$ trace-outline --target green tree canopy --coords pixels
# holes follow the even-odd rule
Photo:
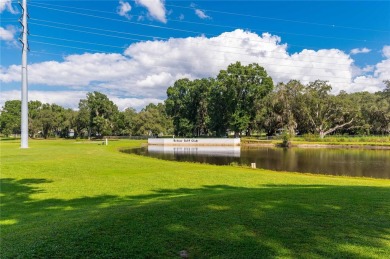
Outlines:
[[[227,70],[221,70],[217,77],[216,83],[211,90],[210,99],[210,116],[212,129],[216,131],[218,135],[223,135],[229,129],[233,131],[237,134],[245,131],[250,132],[254,126],[256,117],[256,107],[263,98],[273,90],[273,82],[271,77],[269,77],[265,69],[257,64],[250,64],[244,67],[239,61],[228,66]]]
[[[103,135],[110,135],[115,127],[114,123],[117,119],[119,112],[118,108],[106,95],[96,91],[87,94],[87,99],[80,100],[79,107],[80,110],[79,117],[80,126],[85,124],[88,115],[88,124],[87,128],[89,138],[93,134],[98,136]]]
[[[3,134],[7,136],[11,135],[12,134],[20,134],[21,130],[21,101],[19,100],[9,100],[11,101],[6,101],[2,109],[0,119],[0,129]]]
[[[173,130],[173,126],[171,121],[169,117],[168,117],[166,113],[166,109],[164,104],[159,103],[158,105],[152,104],[148,105],[138,113],[135,117],[133,122],[134,126],[134,131],[135,135],[152,136],[171,134]]]
[[[351,102],[346,99],[343,92],[337,96],[330,95],[330,92],[332,88],[330,84],[326,81],[316,80],[316,81],[309,83],[306,88],[303,97],[303,102],[301,103],[302,111],[302,116],[307,120],[307,124],[311,132],[319,134],[321,138],[341,128],[351,125],[356,118],[357,112]]]
[[[205,135],[208,133],[209,113],[208,115],[209,94],[210,90],[213,85],[215,80],[211,79],[199,79],[192,81],[188,79],[180,79],[175,82],[174,85],[167,89],[167,99],[165,102],[167,114],[173,118],[174,132],[175,135],[184,136],[198,136]]]

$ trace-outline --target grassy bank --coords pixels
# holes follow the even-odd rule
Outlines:
[[[327,136],[322,139],[317,136],[311,135],[304,135],[306,136],[295,137],[291,138],[291,142],[293,146],[298,146],[302,147],[307,146],[327,146],[338,147],[336,146],[345,147],[352,147],[356,148],[363,147],[361,148],[367,147],[376,148],[374,147],[383,148],[390,148],[390,137],[386,136],[365,136],[359,137],[337,136]],[[253,137],[245,137],[241,139],[241,143],[245,144],[264,145],[280,145],[282,142],[282,137],[280,136],[269,140]]]
[[[390,180],[384,180],[308,175],[234,167],[172,162],[120,153],[119,148],[140,146],[141,141],[112,141],[105,147],[98,142],[54,141],[30,141],[30,148],[25,150],[19,149],[19,143],[14,141],[1,141],[1,258],[18,257],[74,257],[155,258],[179,257],[179,252],[185,250],[191,258],[238,258],[299,257],[386,258],[390,256]]]

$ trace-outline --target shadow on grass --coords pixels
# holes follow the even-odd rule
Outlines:
[[[192,258],[207,258],[211,257],[224,258],[313,257],[371,258],[376,257],[387,258],[390,254],[390,193],[389,188],[311,185],[265,185],[258,188],[247,188],[221,185],[205,186],[195,189],[168,189],[154,190],[152,194],[146,195],[121,197],[105,195],[67,200],[54,199],[32,200],[30,195],[44,191],[36,186],[42,183],[50,183],[44,179],[1,179],[1,209],[2,227],[1,240],[1,258],[14,257],[89,257],[138,258],[155,258],[178,257],[179,251],[186,250]]]
[[[11,138],[3,137],[5,138],[0,138],[0,141],[20,141],[20,138]]]

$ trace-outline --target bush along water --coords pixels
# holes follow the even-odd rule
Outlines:
[[[282,142],[281,146],[287,148],[291,147],[291,134],[286,130],[285,130],[282,135]]]

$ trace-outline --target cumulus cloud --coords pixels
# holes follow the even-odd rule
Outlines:
[[[288,44],[281,44],[281,37],[267,33],[258,34],[238,29],[234,31],[223,33],[219,36],[208,38],[204,36],[181,38],[171,38],[167,40],[153,40],[131,44],[122,54],[116,53],[88,53],[68,56],[60,61],[47,61],[29,65],[29,85],[53,87],[53,93],[60,87],[76,93],[84,93],[88,91],[101,91],[120,103],[121,108],[166,100],[166,89],[179,79],[184,77],[192,79],[210,77],[215,77],[221,69],[225,69],[229,64],[239,61],[243,64],[257,63],[264,67],[275,83],[296,79],[304,83],[320,79],[329,81],[333,88],[333,92],[337,93],[341,90],[352,92],[365,90],[370,91],[376,91],[384,88],[382,81],[390,78],[390,58],[385,59],[372,67],[356,68],[354,61],[349,54],[337,49],[328,49],[316,50],[305,49],[296,53],[288,53]],[[0,82],[5,86],[2,91],[7,91],[7,85],[20,81],[20,66],[12,65],[8,67],[0,67]],[[388,49],[384,48],[382,52],[386,55]],[[363,70],[371,74],[364,76]]]
[[[390,59],[390,46],[386,45],[387,46],[384,46],[382,50],[383,56],[389,59]]]
[[[167,22],[166,17],[166,12],[164,0],[135,0],[135,2],[139,5],[143,6],[147,8],[150,16],[155,19],[161,22],[165,23]]]
[[[351,86],[355,91],[364,91],[375,92],[383,90],[384,86],[383,81],[390,79],[390,46],[384,46],[382,50],[383,54],[386,59],[385,59],[373,66],[367,66],[362,69],[370,69],[370,72],[373,72],[372,75],[365,75],[359,76],[353,79]]]
[[[362,72],[367,73],[369,72],[373,72],[375,68],[376,67],[372,65],[369,65],[365,66],[362,70]]]
[[[132,18],[131,17],[128,13],[130,12],[132,8],[130,4],[127,2],[120,0],[119,2],[119,6],[117,8],[117,13],[121,16],[126,17],[128,19]]]
[[[85,99],[87,92],[83,91],[43,91],[29,90],[28,97],[29,101],[33,101],[37,100],[43,103],[48,103],[52,104],[54,103],[62,106],[66,108],[73,108],[73,109],[77,108],[80,99]],[[21,92],[16,90],[12,90],[10,91],[3,91],[0,100],[0,105],[2,108],[6,100],[20,100],[21,96]]]
[[[390,78],[390,58],[387,58],[387,59],[380,62],[381,63],[376,64],[374,72],[374,76],[381,80],[381,81],[385,80],[389,80]]]
[[[350,54],[353,55],[364,53],[368,53],[371,52],[371,49],[365,48],[366,47],[362,48],[356,48],[351,50]]]
[[[355,91],[363,91],[374,92],[381,91],[383,88],[382,82],[378,81],[378,79],[372,76],[359,76],[354,79],[351,85]]]
[[[13,14],[17,14],[18,12],[17,10],[12,7],[12,1],[10,0],[1,0],[0,3],[0,13],[1,13],[6,10]]]
[[[4,28],[0,26],[0,40],[5,41],[14,41],[14,37],[16,32],[16,29],[12,26],[7,26],[7,28]]]
[[[207,15],[206,14],[205,12],[199,9],[196,9],[194,10],[196,15],[201,19],[211,19],[211,17]]]
[[[115,96],[109,96],[111,95],[107,96],[118,106],[119,110],[123,111],[127,108],[134,108],[139,111],[146,106],[151,103],[157,104],[158,103],[164,103],[165,99],[149,98],[140,99],[134,98],[122,98]]]
[[[101,81],[109,81],[127,74],[131,73],[132,69],[128,67],[131,63],[130,61],[120,54],[103,54],[99,53],[91,54],[86,53],[82,55],[75,55],[67,56],[62,62],[56,61],[48,61],[29,65],[29,82],[33,84],[42,84],[54,86],[68,86],[74,88],[91,84]],[[13,82],[20,74],[20,66],[12,65],[7,69],[7,73],[4,74],[2,70],[0,70],[0,81],[5,82]]]

